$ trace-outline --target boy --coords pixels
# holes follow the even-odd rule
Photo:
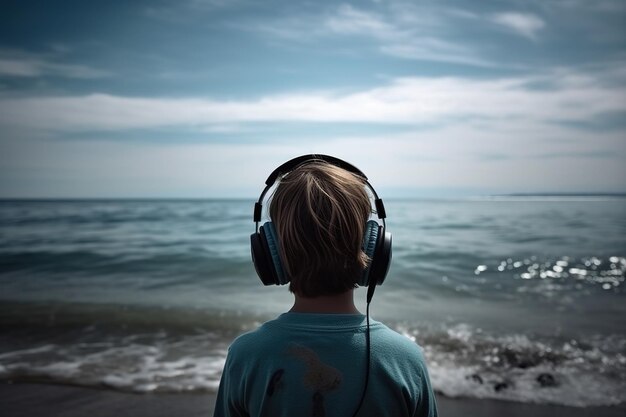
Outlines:
[[[353,302],[353,290],[368,274],[375,252],[364,250],[372,221],[368,223],[372,209],[366,186],[371,188],[365,176],[353,166],[335,158],[319,155],[311,155],[294,159],[281,166],[271,175],[255,209],[255,222],[259,220],[263,196],[275,180],[280,180],[270,203],[271,224],[267,223],[252,237],[255,266],[264,283],[269,283],[255,241],[260,235],[273,256],[269,256],[273,277],[271,284],[288,282],[296,300],[290,310],[253,331],[237,338],[230,347],[219,388],[214,416],[329,417],[370,416],[374,417],[437,416],[436,403],[420,348],[408,339],[360,313]],[[376,283],[381,283],[386,273],[386,267]]]

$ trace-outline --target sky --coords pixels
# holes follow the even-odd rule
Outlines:
[[[436,197],[523,193],[626,192],[626,0],[356,1],[241,0],[101,1],[1,1],[0,30],[0,198],[184,198],[257,197],[269,172],[284,161],[303,154],[322,153],[342,158],[363,170],[382,197]]]

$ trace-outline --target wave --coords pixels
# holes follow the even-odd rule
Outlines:
[[[247,220],[251,218],[253,201],[247,200],[134,200],[130,199],[112,200],[86,199],[88,200],[0,200],[0,212],[4,221],[8,224],[19,225],[44,225],[59,224],[79,226],[88,224],[108,226],[125,223],[156,223],[181,221],[186,222],[191,221],[208,222],[223,221],[225,217],[229,220]]]
[[[161,276],[168,275],[175,277],[183,275],[205,277],[210,273],[238,271],[241,266],[251,266],[248,253],[240,255],[227,247],[223,247],[218,250],[204,247],[195,247],[187,250],[181,250],[180,248],[152,250],[130,249],[122,253],[106,253],[102,251],[78,250],[63,251],[45,250],[0,254],[0,278],[9,274],[18,272],[24,275],[24,279],[35,280],[34,276],[40,276],[49,285],[54,285],[54,277],[60,275],[68,279],[72,277],[88,277],[109,279],[113,277],[130,276]]]
[[[6,352],[0,355],[0,378],[15,381],[33,381],[106,388],[135,393],[156,392],[216,391],[227,351],[227,342],[216,340],[215,334],[207,333],[195,335],[189,335],[179,339],[170,337],[165,334],[143,334],[124,337],[117,340],[107,340],[95,342],[81,342],[69,345],[65,344],[47,344],[36,347]]]

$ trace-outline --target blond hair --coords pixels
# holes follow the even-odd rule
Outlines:
[[[303,164],[282,177],[273,195],[270,205],[270,216],[275,226],[279,243],[279,253],[286,273],[290,280],[290,291],[304,297],[311,297],[341,293],[355,287],[359,277],[367,266],[369,260],[362,248],[366,223],[372,211],[370,202],[363,179],[341,168],[322,161],[315,161]]]

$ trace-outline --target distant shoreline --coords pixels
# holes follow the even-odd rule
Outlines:
[[[493,197],[626,197],[626,193],[598,193],[594,192],[584,193],[569,193],[565,192],[563,193],[520,193],[498,194],[490,195]]]

